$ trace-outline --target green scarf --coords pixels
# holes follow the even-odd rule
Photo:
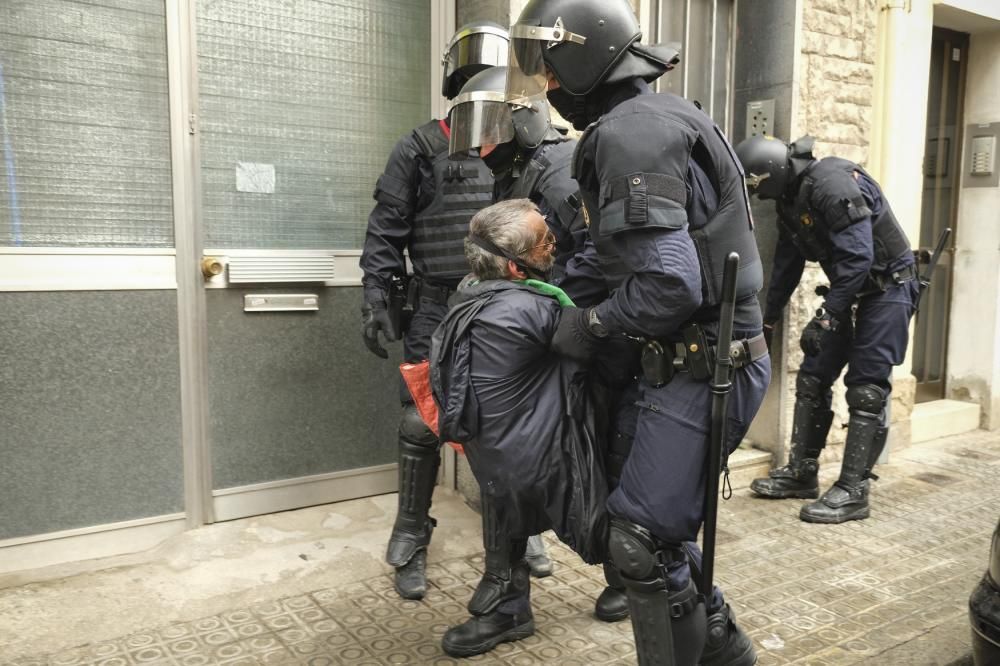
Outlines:
[[[533,288],[544,295],[552,297],[556,299],[562,307],[576,307],[571,298],[559,287],[543,281],[530,278],[522,281],[517,281]]]

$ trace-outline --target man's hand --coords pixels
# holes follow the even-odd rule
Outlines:
[[[582,361],[589,360],[596,352],[606,338],[608,334],[600,335],[591,326],[591,321],[597,319],[591,314],[592,309],[570,308],[563,308],[560,321],[550,344],[551,350],[559,354]]]
[[[819,308],[814,317],[803,330],[800,340],[800,345],[804,353],[808,356],[817,356],[839,335],[846,333],[841,329],[844,325],[839,318],[823,308]]]
[[[378,333],[382,332],[387,342],[395,341],[396,337],[385,303],[377,302],[375,303],[366,303],[362,308],[362,333],[364,342],[369,351],[383,359],[388,359],[388,352],[379,344]]]

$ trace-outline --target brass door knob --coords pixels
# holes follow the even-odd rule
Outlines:
[[[207,279],[221,274],[224,269],[224,265],[221,259],[214,257],[204,257],[201,262],[201,269],[204,276]]]

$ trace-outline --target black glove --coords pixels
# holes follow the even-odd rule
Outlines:
[[[591,315],[593,309],[569,308],[563,308],[560,321],[550,343],[550,349],[559,354],[582,361],[589,360],[597,351],[607,336],[602,330],[595,331],[590,322],[597,319]]]
[[[805,327],[800,338],[800,345],[804,353],[808,356],[817,356],[836,337],[845,333],[841,319],[823,308],[819,308],[814,317]]]
[[[397,339],[394,329],[385,304],[380,302],[366,303],[362,308],[362,333],[364,342],[369,351],[383,359],[388,359],[388,352],[379,344],[378,334],[381,330],[386,341],[391,342]]]
[[[763,327],[763,334],[767,350],[770,354],[772,347],[772,342],[774,331],[775,322],[764,322]]]

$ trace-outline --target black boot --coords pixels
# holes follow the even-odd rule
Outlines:
[[[735,618],[730,606],[727,604],[717,612],[712,614],[708,618],[706,643],[699,662],[700,666],[751,666],[756,663],[757,657],[755,649],[751,640],[735,623]]]
[[[628,599],[625,589],[625,585],[617,571],[610,563],[604,563],[603,567],[607,585],[596,600],[594,613],[597,618],[605,622],[616,622],[628,617],[629,613]]]
[[[423,598],[427,592],[426,569],[426,548],[420,548],[410,559],[406,564],[395,568],[394,587],[401,598],[411,600],[418,600]]]
[[[491,562],[487,562],[487,569],[469,604],[470,618],[463,623],[447,630],[442,640],[442,648],[449,655],[455,657],[467,657],[488,652],[501,643],[523,639],[534,634],[534,624],[530,606],[530,579],[529,566],[523,558],[524,539],[511,543],[511,555],[520,559],[515,565],[504,570],[490,571]]]
[[[800,518],[803,522],[826,524],[837,524],[853,520],[862,520],[868,518],[870,514],[868,499],[868,480],[852,485],[843,485],[839,480],[816,501],[802,507],[800,511]]]
[[[529,608],[526,613],[509,614],[496,610],[481,616],[472,616],[466,622],[450,628],[446,631],[442,640],[442,647],[445,653],[453,657],[468,657],[488,652],[501,643],[524,639],[534,634],[533,616]]]
[[[792,498],[815,499],[819,494],[817,476],[819,455],[824,447],[834,414],[830,409],[830,388],[824,386],[819,378],[800,372],[796,384],[796,399],[793,418],[793,428],[788,465],[771,470],[767,478],[755,479],[750,486],[751,490],[761,497],[776,499]]]
[[[421,599],[426,592],[427,586],[425,574],[426,560],[426,551],[436,522],[428,515],[440,460],[437,438],[423,423],[414,405],[405,405],[399,431],[399,489],[397,514],[386,554],[386,561],[396,569],[395,587],[400,596],[407,599]]]
[[[888,428],[886,422],[885,403],[888,393],[876,385],[849,386],[846,396],[850,411],[848,430],[840,478],[819,500],[803,507],[800,512],[801,520],[812,523],[835,524],[868,518],[870,514],[869,501],[869,478],[877,478],[871,472],[886,443]]]

